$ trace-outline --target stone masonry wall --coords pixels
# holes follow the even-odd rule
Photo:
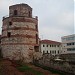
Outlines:
[[[10,11],[9,16],[13,16],[14,12],[14,10],[17,10],[18,12],[18,16],[22,16],[29,17],[29,13],[31,18],[32,16],[32,9],[29,5],[25,4],[16,4],[18,5],[14,5],[9,7]]]
[[[21,13],[16,16],[18,17],[14,16],[11,16],[5,18],[3,18],[2,34],[1,44],[3,56],[4,58],[8,58],[12,60],[12,59],[15,60],[22,59],[22,57],[24,61],[27,62],[32,62],[33,56],[34,51],[35,53],[35,49],[34,47],[39,45],[38,36],[38,20],[35,18],[29,17],[25,17],[25,15],[22,15],[21,17]],[[10,8],[10,12],[11,10],[10,14],[11,15],[11,13],[13,13],[12,9],[13,10],[15,10],[14,7],[15,6],[11,7]],[[19,11],[23,12],[22,8],[21,10],[18,10],[19,13]],[[29,5],[28,8],[28,10],[32,10],[31,11],[33,10],[29,9]],[[16,8],[19,8],[20,9],[17,5]],[[25,7],[24,5],[23,7]],[[38,40],[38,44],[37,42]]]

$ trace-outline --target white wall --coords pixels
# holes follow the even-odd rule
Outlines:
[[[58,48],[58,45],[54,45],[56,46],[55,48],[53,44],[42,44],[41,45],[41,51],[43,54],[43,50],[46,54],[48,50],[48,52],[49,54],[51,50],[51,54],[54,55],[60,54],[61,52],[61,44]],[[44,47],[42,46],[44,45]],[[48,47],[46,46],[48,45]],[[51,47],[49,46],[51,45]],[[56,50],[56,54],[55,52]],[[52,46],[53,45],[53,48]],[[59,53],[58,52],[59,50]],[[53,52],[54,52],[54,53],[53,54]]]

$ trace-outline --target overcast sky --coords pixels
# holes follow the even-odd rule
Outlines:
[[[9,13],[9,6],[15,4],[21,3],[25,3],[29,5],[33,8],[33,16],[38,16],[39,33],[39,37],[42,39],[46,39],[58,41],[61,41],[61,38],[62,36],[74,34],[74,27],[75,29],[74,24],[74,5],[75,7],[74,2],[75,4],[74,0],[0,0],[0,30],[1,32],[2,22],[2,17],[8,15]]]

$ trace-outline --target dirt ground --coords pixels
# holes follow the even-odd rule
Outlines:
[[[24,75],[24,74],[18,71],[14,65],[13,63],[12,65],[12,62],[8,60],[4,60],[0,62],[1,67],[2,66],[1,70],[1,74],[4,75]]]
[[[0,73],[1,71],[0,75],[34,75],[34,74],[28,71],[24,72],[21,72],[16,69],[16,67],[17,65],[12,63],[10,60],[2,60],[0,63]],[[43,75],[59,75],[57,74],[53,74],[49,71],[43,69],[35,66],[34,65],[30,65],[30,63],[28,66],[34,69],[35,70],[36,70],[43,73]]]
[[[28,66],[38,71],[43,73],[43,75],[60,75],[58,74],[52,74],[50,71],[42,69],[42,68],[34,66],[35,65],[30,65]]]

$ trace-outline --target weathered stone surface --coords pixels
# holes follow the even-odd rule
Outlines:
[[[12,59],[15,60],[22,59],[26,62],[32,62],[33,57],[33,53],[37,50],[33,49],[35,48],[33,47],[37,45],[37,47],[39,43],[38,38],[38,28],[36,28],[36,25],[38,25],[38,20],[36,18],[32,18],[32,11],[30,7],[30,10],[28,5],[28,7],[26,6],[27,7],[20,5],[16,5],[16,8],[14,4],[14,6],[11,6],[9,11],[10,11],[9,17],[3,19],[2,34],[1,38],[2,36],[1,43],[3,56],[4,58],[8,58],[12,60]],[[17,10],[18,15],[17,13],[16,17],[14,14],[14,10]],[[29,14],[29,10],[30,12],[30,16],[28,16]],[[26,11],[26,13],[23,12]],[[11,26],[10,24],[11,21]],[[38,40],[38,44],[37,42]],[[26,9],[28,10],[25,10]]]

